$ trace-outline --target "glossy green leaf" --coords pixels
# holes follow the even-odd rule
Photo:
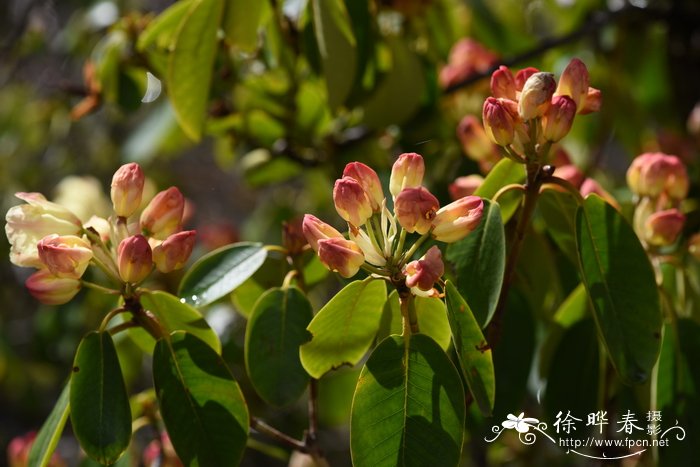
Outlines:
[[[246,330],[245,343],[245,361],[248,375],[256,391],[266,403],[277,407],[291,404],[301,397],[309,381],[309,377],[301,364],[298,348],[311,338],[306,328],[313,317],[311,304],[301,291],[295,287],[271,289],[259,298],[250,317]]]
[[[515,162],[510,159],[504,158],[497,163],[491,170],[474,194],[483,198],[492,199],[495,194],[503,187],[510,184],[516,184],[525,182],[525,170],[524,165]],[[522,196],[521,191],[516,191],[507,194],[498,200],[500,206],[502,219],[504,224],[508,222],[519,206]]]
[[[206,321],[200,313],[189,304],[181,302],[179,298],[165,292],[159,291],[152,292],[143,292],[140,297],[140,301],[144,309],[153,313],[168,334],[177,331],[185,331],[196,336],[214,349],[217,353],[221,353],[221,344],[215,332],[211,329]]]
[[[199,141],[206,118],[210,86],[218,42],[217,34],[224,10],[224,0],[194,0],[181,22],[174,45],[174,49],[169,59],[166,81],[169,97],[179,123],[185,133],[193,140]]]
[[[439,344],[442,349],[446,351],[449,347],[452,338],[450,326],[447,317],[445,305],[441,300],[436,298],[416,297],[414,305],[420,333],[428,335]],[[393,334],[400,335],[403,331],[403,325],[398,294],[396,290],[390,293],[383,310],[379,329],[376,339],[379,342],[388,336]]]
[[[457,466],[460,458],[465,412],[464,391],[457,370],[442,349],[430,338],[417,333],[407,341],[401,336],[390,336],[380,343],[373,352],[360,374],[353,402],[351,421],[351,450],[353,465],[357,467],[408,466]]]
[[[352,88],[355,79],[357,64],[356,42],[352,30],[348,13],[343,0],[312,0],[313,18],[313,25],[316,39],[322,60],[322,66],[327,85],[329,106],[335,110],[344,103]]]
[[[229,293],[251,276],[264,262],[268,252],[261,244],[253,243],[238,243],[233,245],[225,246],[202,257],[189,269],[183,278],[178,293],[186,302],[195,306],[203,306],[211,303]]]
[[[76,354],[70,384],[70,415],[73,431],[84,451],[92,458],[104,464],[112,464],[119,458],[128,446],[131,438],[131,414],[128,397],[117,354],[109,332],[91,332],[82,339]]]
[[[495,379],[493,362],[490,347],[486,341],[480,327],[468,305],[451,282],[447,281],[445,291],[448,317],[452,332],[454,342],[463,376],[467,382],[471,393],[478,405],[480,410],[484,416],[490,416],[493,410],[495,397]]]
[[[662,319],[654,272],[647,256],[632,228],[614,208],[595,195],[590,195],[578,210],[576,218],[578,252],[582,277],[592,303],[599,334],[605,344],[613,364],[622,380],[629,384],[637,384],[645,381],[649,376],[659,353]]]
[[[465,297],[470,306],[479,325],[483,328],[488,324],[495,310],[499,298],[505,266],[505,235],[498,203],[493,203],[484,199],[484,209],[481,223],[474,231],[465,238],[448,246],[446,254],[446,259],[453,264],[456,277],[455,284],[461,295]]]
[[[537,209],[542,215],[546,230],[559,248],[574,265],[578,264],[575,233],[576,231],[575,218],[577,207],[576,199],[570,194],[553,190],[546,190],[539,196]]]
[[[262,22],[267,14],[270,12],[269,4],[267,1],[253,0],[226,0],[226,7],[222,27],[227,38],[236,47],[247,52],[251,52],[255,50],[258,44],[258,32]]]
[[[153,378],[162,417],[176,452],[186,466],[232,466],[239,464],[247,441],[249,420],[248,409],[239,387],[222,358],[209,346],[198,338],[185,332],[175,332],[168,338],[161,339],[157,342],[153,356]]]
[[[29,453],[28,462],[28,467],[44,467],[48,465],[55,450],[64,428],[70,412],[69,398],[70,390],[70,384],[66,384],[51,412],[36,436]]]
[[[347,285],[324,306],[313,319],[307,329],[313,336],[311,341],[301,346],[300,355],[303,367],[311,376],[318,379],[326,372],[344,365],[355,365],[367,352],[379,328],[382,311],[387,296],[385,281],[369,278],[362,281],[356,281]]]
[[[144,51],[149,47],[153,45],[166,50],[171,48],[173,44],[180,25],[190,9],[194,0],[180,0],[169,7],[148,24],[145,30],[140,34],[135,47],[140,51]]]

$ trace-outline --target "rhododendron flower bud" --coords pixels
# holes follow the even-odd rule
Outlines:
[[[479,224],[482,216],[483,208],[483,202],[481,198],[477,196],[467,196],[451,203],[438,210],[433,221],[433,228],[432,235],[436,240],[448,243],[455,242],[463,238],[476,228]]]
[[[110,192],[114,210],[117,216],[124,217],[129,217],[137,211],[141,203],[145,180],[145,177],[139,165],[135,163],[130,163],[121,166],[115,173],[112,179]]]
[[[320,240],[332,238],[343,238],[343,235],[334,228],[311,214],[305,214],[302,224],[302,231],[312,249],[317,253],[319,249],[318,242]]]
[[[599,111],[601,107],[602,103],[602,95],[600,90],[595,88],[589,87],[587,93],[586,97],[581,104],[579,102],[577,113],[583,115]]]
[[[58,277],[47,270],[43,269],[38,271],[33,274],[26,280],[25,285],[31,294],[42,303],[49,305],[59,305],[64,304],[71,300],[79,291],[81,287],[81,283],[79,279],[68,277]]]
[[[410,288],[416,287],[423,291],[427,291],[432,290],[433,286],[444,273],[444,264],[442,260],[442,255],[440,249],[436,246],[432,246],[423,257],[418,260],[413,261],[406,264],[404,271],[406,275],[406,285]]]
[[[109,241],[111,233],[111,225],[108,220],[101,217],[96,216],[92,216],[84,225],[84,229],[92,229],[96,231],[99,235],[101,240],[105,243]]]
[[[538,72],[529,77],[524,85],[519,98],[518,107],[518,111],[521,118],[526,121],[536,117],[542,116],[548,108],[552,97],[556,88],[556,83],[553,74],[545,72]]]
[[[688,189],[688,178],[685,166],[677,157],[660,153],[645,153],[634,159],[627,172],[627,184],[636,195],[656,197],[665,191],[673,198],[679,200],[686,197]]]
[[[422,156],[416,153],[405,153],[400,155],[393,165],[390,178],[390,192],[395,199],[404,188],[412,188],[421,186],[425,170],[424,161]]]
[[[362,225],[372,216],[373,212],[371,203],[365,191],[362,187],[359,182],[349,177],[344,177],[341,179],[336,180],[333,193],[334,204],[339,215],[353,226],[358,227]]]
[[[526,81],[533,75],[539,72],[538,68],[530,67],[522,69],[517,72],[514,79],[517,91],[522,91]]]
[[[590,194],[595,194],[601,197],[609,204],[619,211],[621,209],[619,204],[615,198],[598,183],[595,179],[591,178],[586,178],[582,183],[579,190],[581,194],[584,198]]]
[[[364,262],[364,256],[358,245],[353,242],[342,237],[335,237],[333,238],[322,239],[318,241],[318,255],[320,260],[329,270],[337,272],[343,277],[348,278],[355,275]]]
[[[58,204],[47,201],[40,193],[15,193],[15,196],[29,203],[12,207],[7,212],[5,229],[7,237],[11,245],[10,256],[11,262],[19,266],[40,268],[42,264],[38,256],[37,243],[44,237],[51,234],[68,235],[78,234],[82,229],[80,220],[71,212]]]
[[[145,279],[151,272],[153,263],[152,251],[148,241],[143,235],[135,235],[122,240],[118,247],[117,255],[118,257],[118,267],[120,276],[123,281],[131,283],[138,283]]]
[[[170,236],[159,245],[154,248],[152,253],[153,261],[160,272],[167,273],[184,267],[192,252],[195,242],[196,231],[191,230],[176,233]]]
[[[404,189],[396,198],[394,207],[397,220],[402,227],[409,233],[417,232],[422,235],[428,232],[432,225],[432,221],[436,212],[439,208],[439,202],[436,197],[423,187]]]
[[[453,183],[449,185],[448,190],[452,199],[455,200],[471,195],[480,187],[484,180],[482,176],[474,174],[468,176],[458,177]]]
[[[585,175],[574,165],[569,163],[569,164],[558,167],[557,166],[555,170],[554,175],[571,183],[574,187],[579,188],[585,179]]]
[[[378,212],[381,208],[384,198],[384,196],[380,180],[376,172],[368,166],[359,162],[348,163],[343,172],[343,178],[348,177],[357,181],[362,187],[368,196],[374,212]]]
[[[516,101],[516,85],[515,80],[511,72],[506,66],[500,66],[498,70],[494,71],[491,77],[490,85],[492,94],[493,97],[500,98],[505,98]]]
[[[72,235],[64,236],[52,234],[39,241],[37,246],[39,257],[42,262],[48,269],[53,274],[60,277],[65,277],[80,278],[85,271],[93,255],[90,243],[80,237]]]
[[[140,224],[144,235],[153,237],[163,240],[180,229],[183,215],[185,201],[183,196],[179,190],[175,187],[171,187],[166,190],[162,191],[155,196],[141,214],[140,219]]]
[[[496,147],[491,139],[486,133],[481,123],[478,118],[472,115],[465,115],[457,126],[457,135],[462,145],[464,151],[472,160],[480,161],[494,159],[498,157]]]
[[[517,114],[514,114],[515,107],[514,102],[503,99],[488,97],[484,103],[482,114],[485,132],[491,139],[495,143],[502,146],[506,146],[513,142],[515,135],[515,129]]]
[[[681,212],[676,209],[671,209],[654,213],[648,217],[645,223],[645,229],[644,234],[646,242],[655,246],[661,246],[670,245],[675,242],[682,230],[685,221],[685,217]]]
[[[544,113],[542,122],[543,130],[543,135],[545,139],[552,142],[556,142],[562,139],[570,131],[576,112],[576,104],[569,96],[553,96],[549,109]]]
[[[562,73],[556,89],[555,95],[560,96],[569,96],[574,102],[577,108],[581,107],[587,98],[589,86],[589,75],[585,64],[579,58],[574,58],[569,63]]]
[[[688,249],[689,253],[693,256],[695,260],[700,261],[700,233],[693,235],[689,240],[688,245]]]
[[[288,255],[295,256],[301,253],[303,249],[308,243],[305,236],[304,236],[302,224],[303,218],[296,217],[288,222],[283,222],[282,243],[284,247],[288,252]]]

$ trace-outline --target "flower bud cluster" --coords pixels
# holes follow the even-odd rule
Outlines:
[[[143,281],[155,267],[165,273],[182,268],[188,259],[194,246],[195,231],[181,231],[185,199],[177,188],[172,187],[157,194],[140,213],[145,181],[144,175],[138,164],[130,163],[119,168],[113,177],[110,191],[114,214],[108,219],[94,216],[84,224],[67,208],[48,200],[40,193],[17,193],[16,197],[28,203],[10,208],[6,216],[6,234],[11,246],[10,259],[15,265],[40,269],[26,280],[27,289],[41,302],[54,305],[68,302],[77,294],[83,284],[82,277],[90,264],[97,266],[117,283],[134,285]]]
[[[440,72],[439,77],[439,82],[443,88],[449,88],[468,78],[473,74],[485,72],[498,63],[499,58],[497,54],[486,48],[485,46],[471,38],[463,38],[455,43],[449,52],[448,63]]]
[[[441,208],[438,199],[422,185],[425,169],[423,157],[415,153],[406,153],[399,156],[392,168],[389,183],[389,191],[393,199],[394,212],[390,212],[378,175],[369,167],[356,161],[346,166],[342,178],[336,181],[333,193],[334,202],[337,212],[348,224],[348,238],[339,231],[310,214],[305,215],[302,226],[303,232],[310,246],[318,255],[321,262],[329,269],[337,272],[344,277],[352,277],[363,267],[373,273],[395,281],[403,281],[417,295],[430,295],[434,285],[444,273],[440,250],[434,245],[420,260],[411,261],[412,256],[420,245],[429,238],[448,243],[462,239],[477,227],[481,219],[483,207],[482,199],[475,196],[465,196]],[[420,236],[410,248],[405,247],[408,234],[415,234]]]

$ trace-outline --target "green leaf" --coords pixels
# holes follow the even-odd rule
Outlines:
[[[140,296],[140,302],[144,309],[153,313],[168,334],[177,331],[185,331],[196,336],[207,344],[218,353],[221,353],[221,344],[215,332],[211,329],[206,321],[200,313],[194,308],[188,304],[182,302],[176,297],[163,291],[155,291],[153,292],[143,292]]]
[[[247,52],[253,52],[256,48],[258,44],[258,31],[262,23],[266,16],[270,12],[269,3],[266,1],[254,0],[227,0],[225,12],[223,20],[222,27],[226,36],[235,47]]]
[[[151,46],[154,45],[162,49],[168,50],[172,47],[180,25],[192,6],[193,0],[180,0],[169,7],[148,24],[145,30],[140,34],[136,44],[136,49],[142,52]]]
[[[169,59],[166,81],[169,95],[177,119],[185,133],[194,141],[199,141],[206,117],[209,93],[218,43],[217,32],[223,14],[224,0],[194,0],[180,24],[172,53]]]
[[[310,339],[306,328],[313,317],[311,304],[300,290],[295,287],[271,289],[259,298],[250,317],[247,327],[245,339],[245,361],[247,372],[256,391],[266,403],[279,407],[293,403],[301,397],[309,381],[309,377],[302,366],[299,356],[299,347]]]
[[[574,265],[578,264],[575,234],[576,230],[575,218],[576,212],[578,206],[575,198],[570,194],[552,190],[546,190],[539,196],[537,209],[542,214],[546,230],[559,248]]]
[[[577,210],[576,220],[578,253],[583,281],[592,303],[599,334],[605,344],[612,362],[623,381],[629,384],[638,384],[647,380],[659,354],[662,319],[654,272],[647,256],[632,228],[614,208],[595,195],[591,195],[586,198],[584,205]]]
[[[495,379],[493,362],[490,348],[483,335],[480,327],[468,305],[451,282],[447,280],[445,290],[448,317],[452,332],[454,342],[463,376],[467,382],[471,393],[478,405],[480,410],[484,416],[490,416],[493,410],[495,398]]]
[[[429,336],[438,343],[443,350],[447,351],[451,342],[451,331],[446,312],[445,306],[443,302],[437,298],[415,297],[414,305],[420,333],[425,334]],[[402,319],[398,292],[395,290],[390,293],[383,310],[379,330],[376,338],[377,342],[381,341],[386,337],[393,334],[400,335],[403,330]]]
[[[484,199],[484,209],[481,223],[476,230],[463,239],[448,246],[446,254],[446,259],[453,264],[456,275],[455,283],[461,295],[466,298],[479,324],[483,328],[489,323],[494,312],[499,298],[505,267],[505,235],[498,203],[493,203]]]
[[[27,463],[31,467],[44,467],[48,465],[62,433],[69,415],[70,409],[69,402],[70,384],[66,384],[51,412],[38,433],[34,441],[30,450]]]
[[[248,409],[239,387],[222,358],[208,345],[195,336],[184,332],[175,332],[168,338],[160,339],[156,344],[153,356],[153,377],[162,417],[176,452],[186,466],[234,466],[240,462],[247,441],[249,420]]]
[[[504,158],[497,163],[491,170],[474,194],[483,198],[492,199],[495,194],[503,187],[510,184],[516,184],[525,182],[525,172],[524,165],[517,163],[510,159]],[[520,203],[521,197],[521,191],[514,194],[507,194],[499,199],[503,224],[507,223],[516,211]]]
[[[417,333],[407,341],[401,336],[390,336],[380,343],[369,358],[360,375],[353,402],[351,421],[351,446],[352,462],[355,467],[370,467],[419,465],[428,466],[457,466],[460,458],[465,412],[464,393],[460,378],[454,366],[442,349],[430,338]]]
[[[312,0],[313,14],[313,26],[322,60],[322,66],[327,85],[329,105],[334,110],[341,106],[347,98],[352,88],[355,78],[357,67],[357,61],[356,44],[347,10],[342,0]]]
[[[73,431],[81,446],[89,456],[103,464],[112,464],[119,458],[128,446],[131,438],[131,414],[128,397],[115,347],[109,332],[91,332],[82,339],[76,354],[70,384],[70,415]]]
[[[196,306],[203,306],[211,303],[229,293],[251,276],[264,262],[268,251],[259,243],[238,243],[233,245],[225,246],[202,257],[189,269],[183,278],[178,293],[186,302]]]
[[[313,319],[307,328],[313,337],[311,341],[301,346],[300,355],[303,367],[313,377],[318,379],[326,372],[344,365],[355,365],[367,352],[379,328],[382,311],[387,296],[385,281],[369,278],[362,281],[356,281],[347,285],[324,306]]]

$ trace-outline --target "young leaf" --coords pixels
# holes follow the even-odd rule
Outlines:
[[[351,446],[352,462],[355,467],[372,467],[417,465],[432,466],[457,466],[460,458],[465,412],[464,392],[457,370],[442,349],[429,337],[417,333],[407,339],[402,336],[390,336],[378,345],[363,368],[359,378],[353,402],[351,420]]]
[[[222,358],[208,345],[194,335],[178,331],[158,341],[153,354],[153,377],[162,417],[176,452],[186,466],[233,466],[239,463],[247,442],[249,419],[247,407],[241,391]]]
[[[170,99],[177,118],[183,130],[192,140],[197,141],[201,138],[202,130],[205,122],[211,81],[218,42],[217,33],[223,14],[224,0],[194,0],[180,24],[172,53],[170,57],[166,79]]]
[[[354,365],[362,358],[369,348],[379,328],[382,311],[387,296],[385,281],[369,278],[362,281],[355,281],[346,286],[325,305],[313,319],[307,328],[313,337],[311,341],[301,346],[300,355],[303,367],[311,376],[318,379],[326,372],[345,364]]]
[[[576,221],[576,234],[578,254],[582,277],[592,303],[599,334],[620,377],[628,384],[640,384],[648,378],[659,354],[662,319],[654,272],[647,256],[632,228],[618,212],[599,197],[592,195],[586,198],[584,205],[577,210]]]
[[[181,282],[178,294],[188,303],[195,306],[203,306],[211,303],[229,293],[251,276],[264,262],[268,252],[261,244],[253,243],[238,243],[233,245],[226,246],[212,252],[199,259],[187,272]]]
[[[258,31],[260,26],[266,15],[270,10],[268,2],[257,0],[227,0],[222,27],[227,38],[235,46],[241,50],[248,52],[253,52],[258,44]]]
[[[306,329],[313,316],[312,307],[302,292],[295,287],[271,289],[259,298],[250,317],[246,330],[245,345],[245,361],[248,375],[256,391],[267,404],[280,407],[291,404],[301,397],[309,381],[309,377],[302,366],[299,357],[299,347],[311,337]]]
[[[497,163],[491,170],[483,182],[479,187],[474,194],[481,197],[491,199],[503,187],[509,184],[520,183],[525,182],[525,170],[523,165],[515,162],[510,159],[504,158]],[[499,201],[503,223],[507,223],[516,211],[520,203],[521,196],[514,196],[508,193],[504,198],[500,198]]]
[[[493,410],[495,397],[495,382],[494,369],[490,347],[486,341],[476,320],[469,307],[452,283],[447,281],[445,289],[448,317],[452,331],[453,338],[463,376],[467,381],[470,391],[484,416],[490,416]]]
[[[112,338],[108,332],[91,332],[82,339],[76,354],[70,384],[70,415],[73,431],[81,446],[89,456],[103,464],[112,464],[119,458],[128,446],[131,438],[131,414],[128,397],[119,362]]]
[[[484,199],[484,210],[481,222],[477,229],[464,239],[449,245],[447,249],[446,259],[453,264],[457,278],[455,282],[460,294],[466,298],[481,328],[485,327],[489,322],[495,310],[498,300],[502,283],[505,266],[505,236],[498,203],[493,203]]]
[[[70,384],[66,384],[50,414],[39,431],[34,441],[30,450],[27,462],[30,467],[44,467],[48,465],[65,426],[70,410],[69,402]]]

